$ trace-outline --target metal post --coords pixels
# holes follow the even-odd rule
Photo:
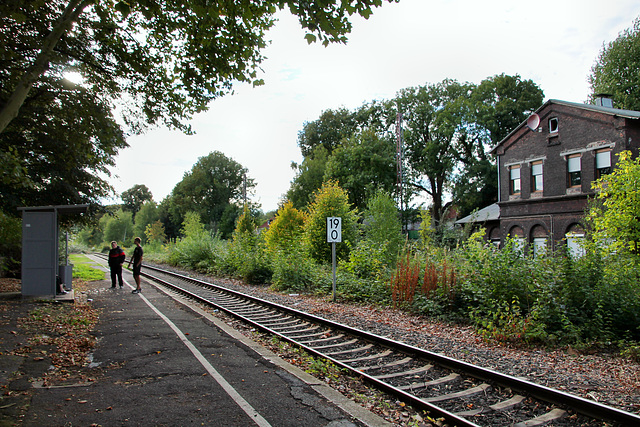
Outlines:
[[[336,299],[336,243],[332,241],[332,264],[333,290],[333,300],[335,303]]]

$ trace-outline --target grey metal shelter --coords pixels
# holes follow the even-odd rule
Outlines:
[[[59,265],[58,235],[59,231],[58,220],[58,215],[84,213],[88,211],[89,204],[69,205],[30,207],[18,207],[22,213],[22,296],[56,296],[56,280],[59,275],[66,288],[71,289],[72,267],[66,260],[64,265]]]

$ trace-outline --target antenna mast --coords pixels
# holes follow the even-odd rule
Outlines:
[[[398,110],[396,121],[396,174],[397,172],[396,181],[396,185],[400,211],[403,218],[405,213],[403,187],[403,137],[402,126],[403,114]],[[403,232],[405,232],[405,220],[402,221]]]

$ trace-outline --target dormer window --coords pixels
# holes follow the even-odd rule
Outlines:
[[[549,133],[553,134],[558,132],[558,118],[554,117],[555,118],[550,118],[548,122],[549,128]]]

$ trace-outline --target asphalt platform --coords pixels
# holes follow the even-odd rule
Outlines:
[[[27,372],[26,377],[9,383],[5,391],[32,387],[29,408],[19,425],[28,426],[184,426],[194,425],[217,426],[386,426],[390,424],[294,366],[287,363],[215,317],[195,306],[176,301],[164,292],[142,281],[142,294],[132,294],[134,281],[129,271],[125,271],[125,285],[123,289],[111,289],[110,281],[94,282],[85,297],[102,312],[95,332],[97,342],[88,371],[95,373],[95,381],[46,388],[32,380],[49,367],[46,361],[0,354],[0,384],[16,370]],[[0,323],[2,348],[11,347],[11,329],[16,327],[8,320]]]

